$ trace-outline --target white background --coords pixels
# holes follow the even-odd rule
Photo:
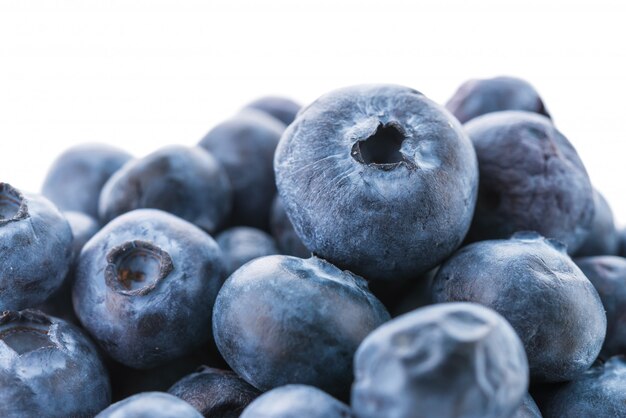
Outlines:
[[[0,179],[26,190],[39,191],[45,172],[55,156],[72,144],[97,141],[119,145],[139,157],[167,143],[195,144],[207,130],[251,99],[270,93],[289,96],[305,104],[335,87],[358,83],[389,82],[412,86],[438,102],[445,102],[464,79],[508,74],[526,78],[540,91],[558,127],[576,145],[596,187],[606,195],[622,225],[626,222],[626,8],[621,1],[365,1],[176,1],[148,0],[56,1],[0,0]]]

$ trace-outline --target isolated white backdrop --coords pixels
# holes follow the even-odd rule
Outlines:
[[[626,222],[626,24],[626,8],[620,0],[572,1],[433,0],[427,1],[347,1],[335,0],[299,1],[75,0],[1,0],[0,5],[0,180],[30,191],[39,191],[45,172],[55,156],[73,144],[96,141],[114,144],[140,156],[168,143],[195,144],[210,127],[237,111],[242,104],[264,94],[287,95],[305,104],[328,90],[355,83],[388,82],[412,86],[438,102],[444,102],[464,79],[508,74],[526,78],[539,89],[558,127],[574,143],[586,165],[595,186],[606,195],[622,225]]]

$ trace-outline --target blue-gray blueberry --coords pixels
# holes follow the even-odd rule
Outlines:
[[[265,232],[255,228],[242,226],[240,227],[232,227],[222,232],[216,237],[216,241],[221,248],[226,269],[226,275],[228,276],[247,262],[259,257],[277,254],[279,253],[274,240],[270,235]]]
[[[292,123],[301,107],[299,104],[288,98],[275,96],[266,96],[255,100],[246,105],[244,109],[250,109],[250,108],[262,111],[272,116],[282,122],[283,124],[288,125]]]
[[[203,418],[201,414],[188,403],[175,396],[161,392],[143,392],[113,404],[98,414],[95,418]]]
[[[589,234],[584,242],[575,255],[577,257],[584,257],[608,255],[617,255],[619,251],[619,234],[615,224],[612,211],[607,201],[601,193],[594,189],[594,203],[595,211]]]

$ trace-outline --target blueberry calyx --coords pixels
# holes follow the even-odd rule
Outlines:
[[[29,215],[28,211],[27,200],[21,192],[7,183],[0,182],[0,226],[1,226],[10,222],[17,221],[27,218]]]
[[[352,157],[358,162],[375,168],[387,171],[395,168],[403,164],[408,164],[409,162],[404,156],[401,151],[401,147],[403,142],[407,137],[403,128],[396,122],[389,122],[384,124],[379,121],[374,131],[369,133],[362,139],[357,140],[353,145],[351,153]]]
[[[55,345],[49,335],[50,329],[52,322],[41,312],[29,310],[23,311],[6,311],[0,314],[0,341],[2,341],[18,355],[24,354],[41,348],[54,347]]]

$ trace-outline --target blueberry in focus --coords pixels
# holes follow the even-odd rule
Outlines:
[[[396,85],[362,85],[336,90],[323,96],[300,112],[296,120],[287,128],[276,151],[275,166],[277,185],[281,199],[298,235],[309,250],[343,269],[347,269],[370,280],[398,280],[415,278],[437,265],[457,248],[463,240],[471,222],[477,193],[478,177],[476,157],[471,143],[454,117],[444,109],[415,90]]]
[[[208,367],[203,367],[196,372],[186,376],[171,387],[167,392],[184,400],[194,407],[206,418],[218,417],[223,418],[238,418],[246,406],[260,395],[259,391],[244,381],[231,371],[222,370]]]
[[[230,226],[242,225],[255,227],[267,231],[269,227],[269,218],[272,201],[276,193],[276,188],[272,163],[275,150],[284,129],[284,124],[262,112],[250,109],[240,113],[232,118],[221,123],[208,132],[198,145],[207,150],[222,164],[231,182],[234,198]]]
[[[264,256],[277,254],[279,253],[274,240],[270,235],[265,232],[255,228],[249,227],[233,227],[222,232],[216,237],[216,241],[222,251],[224,263],[226,267],[226,275],[228,276],[244,264],[253,259]]]
[[[120,216],[101,229],[84,247],[79,258],[73,290],[73,303],[76,314],[82,324],[106,352],[115,360],[129,367],[141,369],[152,368],[186,354],[208,341],[211,328],[211,312],[215,298],[224,278],[224,269],[221,252],[213,238],[192,224],[163,211],[152,209],[139,209]]]
[[[241,418],[349,418],[354,417],[349,407],[331,396],[315,387],[298,384],[292,384],[276,388],[263,394],[248,406],[241,415]]]
[[[488,79],[476,79],[465,81],[446,104],[446,108],[462,123],[487,113],[510,110],[515,110],[533,112],[550,117],[541,98],[533,86],[524,80],[513,77],[502,76]]]
[[[99,210],[100,219],[105,223],[122,214],[135,209],[150,208],[164,210],[190,222],[210,233],[217,231],[227,220],[232,206],[232,190],[226,172],[218,161],[203,149],[198,147],[170,146],[159,149],[143,158],[134,160],[126,164],[111,177],[104,186],[100,195]]]
[[[589,234],[581,246],[576,253],[576,257],[583,257],[607,255],[617,255],[619,248],[619,236],[616,228],[612,211],[608,203],[602,194],[594,189],[594,215]]]
[[[567,245],[569,254],[575,253],[587,237],[590,230],[594,212],[593,189],[584,166],[572,145],[554,126],[550,120],[540,115],[524,112],[507,111],[488,114],[475,119],[466,124],[465,128],[475,147],[480,171],[479,195],[473,222],[467,238],[471,241],[506,238],[518,231],[536,231],[548,238],[555,238]]]
[[[272,96],[266,96],[255,100],[246,105],[244,109],[255,109],[266,113],[281,121],[283,124],[288,125],[292,123],[301,107],[299,104],[290,99],[282,97]]]
[[[145,392],[133,396],[113,404],[98,414],[95,418],[203,418],[199,412],[186,402],[174,396],[167,393],[157,392]]]
[[[102,187],[111,175],[133,157],[127,152],[105,144],[82,144],[68,149],[55,160],[47,174],[42,189],[42,194],[49,199],[62,211],[76,211],[85,213],[93,217],[98,217],[98,201]]]
[[[495,310],[510,322],[522,341],[527,353],[531,379],[537,382],[558,382],[574,379],[589,368],[599,353],[605,338],[607,319],[599,296],[592,284],[568,256],[563,245],[553,240],[548,240],[533,232],[520,232],[510,239],[478,242],[462,248],[441,266],[432,285],[435,302],[465,301],[479,303]]]
[[[25,310],[20,312],[16,311],[6,311],[0,314],[0,416],[7,418],[20,417],[91,417],[110,404],[111,390],[107,374],[94,344],[86,338],[79,329],[61,320],[36,311]]]
[[[532,397],[528,393],[523,399],[522,403],[511,417],[512,418],[542,418],[541,413],[537,405]]]
[[[284,206],[279,196],[276,196],[272,206],[270,217],[270,226],[271,232],[276,241],[278,247],[282,254],[294,256],[302,258],[307,258],[311,256],[311,252],[306,248],[297,234],[285,211]]]
[[[372,332],[361,344],[355,356],[355,382],[352,388],[352,409],[359,418],[393,417],[398,418],[452,418],[471,417],[494,418],[510,417],[519,406],[528,387],[528,364],[521,341],[506,320],[492,310],[473,303],[447,303],[421,308],[392,320]]]
[[[293,383],[301,383],[318,387],[334,396],[342,398],[347,396],[352,379],[352,358],[360,342],[375,328],[389,319],[389,315],[381,303],[371,294],[364,279],[318,258],[301,259],[289,256],[275,255],[256,259],[246,264],[231,275],[218,294],[213,313],[213,332],[218,349],[231,368],[246,381],[262,391]]]
[[[55,291],[61,287],[70,267],[72,259],[72,234],[69,224],[53,204],[47,199],[39,195],[23,193],[7,183],[0,182],[0,312],[7,310],[18,310],[36,306],[44,302],[52,296]]]

